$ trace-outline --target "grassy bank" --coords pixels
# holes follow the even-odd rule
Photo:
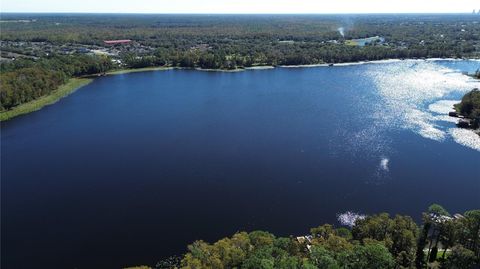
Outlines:
[[[0,112],[0,121],[5,121],[21,115],[25,114],[39,110],[45,106],[52,104],[56,102],[60,99],[68,95],[78,89],[84,86],[93,81],[96,76],[92,75],[79,78],[72,78],[65,84],[59,87],[58,89],[47,95],[23,104],[17,106],[10,110]],[[106,75],[117,75],[131,73],[153,71],[167,70],[176,69],[182,69],[184,68],[170,67],[164,67],[152,67],[129,69],[114,70],[106,73]],[[227,71],[227,70],[201,70],[204,71]],[[232,71],[243,71],[241,70],[234,70]],[[230,73],[232,70],[228,70]]]
[[[6,111],[0,112],[0,121],[5,121],[13,118],[17,116],[29,113],[35,111],[39,110],[45,106],[52,104],[56,102],[63,97],[70,94],[79,88],[84,86],[93,81],[92,79],[82,78],[72,78],[65,84],[61,86],[50,94],[24,104],[19,105],[10,110]]]

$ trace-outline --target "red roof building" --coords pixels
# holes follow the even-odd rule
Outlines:
[[[127,44],[129,43],[133,40],[126,39],[124,40],[107,40],[103,42],[107,45]]]

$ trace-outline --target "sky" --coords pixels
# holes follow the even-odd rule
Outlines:
[[[0,0],[0,12],[77,12],[100,13],[205,13],[209,14],[218,13],[466,13],[471,13],[473,9],[480,10],[480,0],[474,0],[80,0]]]

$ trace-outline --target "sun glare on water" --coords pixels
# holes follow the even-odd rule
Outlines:
[[[433,61],[406,61],[401,64],[390,65],[386,68],[378,69],[372,68],[369,73],[375,83],[378,92],[383,101],[382,105],[378,107],[380,113],[375,113],[376,118],[376,124],[383,125],[388,128],[395,128],[408,129],[426,138],[441,142],[447,139],[452,139],[460,144],[480,151],[480,137],[470,130],[451,129],[441,126],[441,121],[456,122],[456,119],[448,117],[447,113],[452,110],[453,105],[460,101],[448,99],[449,95],[456,93],[463,94],[476,87],[480,87],[480,83],[458,71],[446,68]]]

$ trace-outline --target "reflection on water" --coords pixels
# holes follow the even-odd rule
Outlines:
[[[389,159],[384,157],[384,158],[381,159],[380,164],[380,168],[384,171],[388,171],[389,169],[388,164],[389,166]]]
[[[467,130],[458,129],[446,114],[465,92],[480,85],[460,72],[476,70],[479,62],[463,61],[391,61],[382,64],[346,64],[330,67],[258,70],[230,73],[177,70],[128,74],[100,78],[68,97],[39,111],[1,124],[1,205],[2,243],[9,247],[2,249],[2,268],[26,268],[55,266],[59,268],[121,268],[129,264],[151,264],[163,257],[184,252],[186,245],[197,239],[215,241],[238,231],[264,229],[283,236],[304,234],[309,228],[338,221],[350,226],[358,216],[382,212],[408,214],[419,220],[422,211],[432,203],[444,204],[452,213],[480,207],[478,196],[480,185],[467,168],[480,164],[478,136]]]
[[[359,220],[365,219],[366,216],[355,212],[348,211],[344,213],[342,213],[337,215],[337,219],[340,224],[345,226],[352,227],[354,226],[356,221]]]
[[[370,68],[368,74],[374,81],[378,91],[383,100],[377,107],[378,112],[376,124],[385,125],[389,128],[403,128],[411,130],[426,138],[438,141],[442,141],[451,136],[448,127],[443,126],[437,121],[453,121],[442,115],[437,114],[445,114],[452,110],[452,106],[460,101],[449,100],[452,94],[462,94],[476,87],[480,87],[479,82],[465,75],[461,71],[448,68],[434,61],[404,61],[394,65],[390,65],[386,68]],[[463,145],[477,150],[480,146],[480,137],[474,138],[469,131],[464,130],[455,132],[454,140]],[[460,142],[468,139],[468,143]]]
[[[460,144],[471,148],[480,151],[480,148],[479,135],[470,130],[457,128],[450,128],[448,131],[455,141]]]
[[[444,115],[448,115],[449,112],[453,111],[453,106],[461,101],[459,100],[442,100],[438,101],[429,105],[428,108],[430,111],[439,114]]]
[[[459,144],[476,150],[480,150],[480,137],[469,130],[461,130],[457,128],[452,128],[452,123],[456,123],[458,119],[448,116],[448,112],[453,111],[453,105],[459,102],[462,95],[476,87],[480,87],[480,82],[464,74],[464,70],[455,69],[455,65],[464,64],[456,61],[430,61],[416,60],[400,61],[396,60],[386,64],[365,64],[366,73],[361,73],[373,82],[374,92],[380,98],[359,95],[356,105],[356,109],[363,119],[370,119],[369,124],[364,125],[357,129],[345,126],[338,128],[338,139],[332,142],[331,152],[345,151],[354,156],[360,155],[380,159],[380,164],[372,171],[372,175],[366,182],[380,185],[390,178],[389,173],[389,166],[391,159],[397,155],[398,149],[392,146],[391,132],[397,130],[408,130],[421,136],[438,142],[453,141]],[[470,70],[480,67],[480,63],[472,62]],[[340,139],[344,138],[345,142],[338,145]]]

